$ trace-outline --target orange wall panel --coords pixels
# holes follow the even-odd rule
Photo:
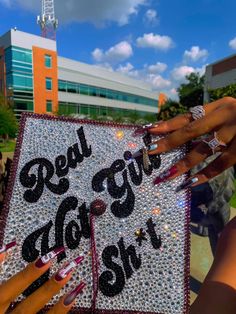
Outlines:
[[[52,112],[56,112],[58,109],[58,80],[57,57],[57,52],[45,49],[39,48],[34,46],[32,50],[33,52],[33,71],[34,79],[33,77],[34,85],[34,113],[46,113],[46,101],[51,99],[52,103]],[[48,69],[45,65],[45,55],[50,55],[52,58],[52,67]],[[46,78],[52,78],[52,90],[50,91],[46,90]]]

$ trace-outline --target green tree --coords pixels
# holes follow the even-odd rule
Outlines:
[[[184,113],[188,111],[188,108],[184,106],[178,102],[173,100],[169,98],[163,106],[162,106],[160,111],[157,116],[157,120],[167,120],[176,116],[176,115]]]
[[[236,98],[236,84],[232,84],[221,88],[219,88],[212,90],[208,90],[210,98],[210,101],[214,101],[221,98],[226,96],[230,96]]]
[[[199,73],[192,73],[186,76],[187,83],[182,83],[178,89],[177,89],[179,97],[180,102],[183,106],[188,108],[203,104],[204,84],[205,78],[204,74],[202,77]]]
[[[11,108],[8,108],[8,107],[1,104],[0,105],[0,136],[5,139],[8,139],[8,137],[13,138],[17,135],[16,134],[18,128],[18,124],[15,116],[14,113]]]

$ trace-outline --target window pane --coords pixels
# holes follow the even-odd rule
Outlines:
[[[99,107],[94,106],[90,106],[90,114],[93,115],[99,115]]]
[[[104,98],[108,97],[106,95],[106,90],[101,88],[100,91],[100,97]]]
[[[88,114],[89,112],[89,107],[86,105],[80,105],[80,114]]]
[[[48,90],[52,90],[52,79],[50,78],[46,78],[46,89]]]
[[[72,83],[69,83],[68,81],[67,86],[67,92],[74,93],[78,92],[77,91],[77,89],[76,86],[77,88],[76,84]]]
[[[107,115],[107,108],[105,107],[100,107],[100,115]]]
[[[51,100],[47,100],[46,103],[46,112],[52,112],[52,101]]]
[[[48,55],[45,55],[45,67],[50,68],[52,67],[52,56]]]
[[[63,91],[66,92],[67,90],[67,85],[66,81],[63,81],[59,80],[58,85],[58,89],[59,91]]]
[[[80,94],[87,95],[89,94],[89,89],[88,85],[86,85],[80,84],[79,86],[79,90]]]

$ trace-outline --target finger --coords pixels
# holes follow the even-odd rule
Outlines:
[[[176,131],[161,139],[150,144],[149,153],[150,155],[163,153],[182,145],[191,140],[195,138],[208,133],[211,131],[219,129],[222,125],[226,124],[226,126],[230,125],[234,125],[233,123],[236,116],[236,107],[234,104],[233,106],[223,107],[218,109],[206,116],[201,119],[193,121],[186,126]]]
[[[4,260],[6,255],[5,251],[4,253],[1,253],[0,256],[0,265]]]
[[[32,314],[36,313],[47,304],[52,297],[58,293],[61,289],[71,278],[73,269],[83,260],[80,256],[78,258],[71,262],[65,266],[60,270],[49,280],[43,285],[39,288],[16,307],[16,309],[12,312],[13,314],[22,313]]]
[[[175,117],[167,121],[164,121],[161,123],[156,124],[154,128],[150,128],[148,131],[152,134],[156,135],[174,131],[179,129],[185,126],[191,122],[193,121],[192,114],[188,112],[188,113],[183,114]],[[225,97],[205,105],[203,107],[205,111],[205,116],[206,116],[210,113],[223,106],[227,106],[235,103],[236,101],[234,98],[230,97]]]
[[[204,168],[192,177],[179,186],[176,191],[178,192],[184,189],[192,186],[196,186],[206,182],[223,172],[223,171],[236,164],[236,138],[234,138],[234,139],[231,143],[228,149],[227,149],[218,157],[206,167]]]
[[[30,285],[47,271],[51,265],[51,260],[61,253],[65,248],[59,248],[54,250],[42,257],[37,260],[36,262],[28,264],[25,269],[15,275],[5,282],[0,286],[0,306],[9,304],[16,298]]]
[[[16,246],[16,241],[14,240],[10,242],[5,245],[3,245],[0,249],[0,265],[3,262],[6,256],[7,251],[11,249],[12,247]]]
[[[50,309],[47,313],[50,314],[63,314],[68,313],[75,303],[76,298],[82,291],[86,285],[83,281],[79,285],[65,296],[59,300],[59,302]]]
[[[212,155],[212,150],[207,143],[209,141],[215,137],[211,135],[206,141],[202,141],[191,150],[184,158],[180,160],[174,165],[169,169],[161,174],[154,180],[154,184],[158,184],[170,179],[173,179],[185,173],[194,167],[202,162],[208,157]],[[224,127],[218,131],[216,135],[218,140],[226,145],[231,142],[236,134],[236,126],[230,126]],[[226,149],[224,146],[220,146],[214,150],[216,152],[223,151]]]

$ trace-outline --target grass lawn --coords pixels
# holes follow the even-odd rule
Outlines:
[[[236,208],[236,192],[235,192],[230,201],[230,205],[235,208]],[[235,187],[236,189],[236,179],[234,182]]]
[[[16,144],[15,140],[10,140],[4,143],[1,142],[0,145],[0,151],[3,152],[14,152]]]

